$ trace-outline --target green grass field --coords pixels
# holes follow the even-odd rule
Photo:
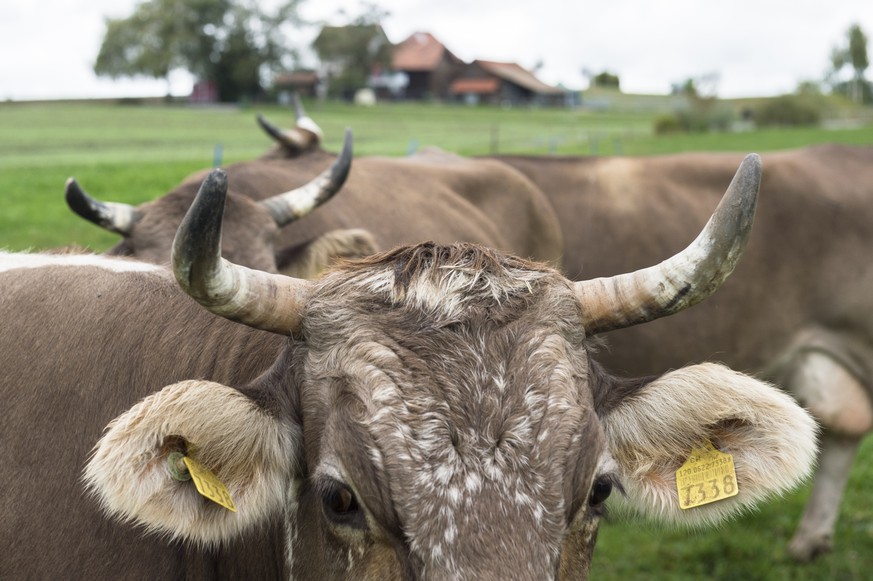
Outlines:
[[[72,214],[63,201],[64,182],[73,175],[89,193],[105,200],[139,203],[162,195],[191,172],[211,166],[219,146],[225,163],[253,158],[272,145],[255,124],[255,114],[260,111],[285,128],[293,123],[291,111],[275,107],[232,109],[94,104],[0,104],[0,191],[5,205],[0,215],[0,247],[17,250],[77,244],[103,251],[117,239]],[[344,127],[353,127],[357,155],[404,155],[414,148],[430,145],[468,155],[493,153],[625,154],[636,155],[695,150],[769,151],[831,141],[873,145],[873,125],[847,130],[786,129],[726,134],[656,137],[651,134],[652,115],[556,110],[513,110],[426,105],[381,105],[367,110],[339,104],[307,104],[308,113],[324,128],[326,149],[338,150]],[[656,530],[640,523],[609,522],[602,527],[592,578],[625,581],[639,579],[850,580],[873,579],[873,444],[869,440],[863,447],[849,484],[838,526],[834,552],[811,565],[796,565],[787,559],[784,549],[798,520],[809,491],[807,487],[717,529],[697,532]]]

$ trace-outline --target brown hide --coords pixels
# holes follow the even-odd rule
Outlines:
[[[321,208],[287,226],[278,233],[261,208],[251,202],[279,194],[305,184],[332,163],[336,156],[318,149],[290,160],[257,160],[228,165],[229,191],[223,238],[224,256],[233,262],[261,270],[293,270],[299,247],[332,230],[358,228],[370,231],[378,249],[389,249],[401,244],[432,240],[442,243],[461,241],[475,242],[536,260],[556,263],[561,253],[560,228],[556,216],[541,191],[520,173],[500,163],[484,160],[470,160],[442,154],[428,154],[400,159],[369,157],[355,159],[349,176],[341,191]],[[110,254],[130,255],[156,263],[168,262],[173,235],[208,171],[202,171],[187,178],[170,193],[138,208],[144,216],[135,226],[133,235],[112,248]],[[275,249],[277,265],[265,267],[265,250]]]
[[[611,347],[600,360],[615,371],[642,374],[704,360],[720,360],[737,369],[766,371],[805,330],[826,329],[843,348],[840,357],[850,360],[870,388],[873,384],[873,272],[868,255],[873,247],[873,178],[873,149],[831,145],[765,155],[759,205],[749,245],[735,272],[712,298],[696,308],[608,337]],[[561,221],[565,247],[564,270],[574,279],[604,276],[633,270],[669,257],[693,239],[717,203],[741,156],[728,153],[696,153],[641,158],[499,158],[529,176],[548,195]]]
[[[281,579],[284,556],[279,529],[252,534],[219,551],[205,551],[143,533],[134,526],[107,519],[93,499],[85,496],[81,480],[82,468],[107,423],[144,396],[182,378],[203,377],[231,383],[247,382],[270,366],[285,340],[209,315],[182,293],[167,272],[114,274],[94,267],[19,269],[0,273],[0,319],[4,320],[0,341],[0,406],[3,410],[0,485],[4,495],[0,510],[0,579]]]
[[[541,192],[519,173],[500,164],[452,157],[448,161],[440,155],[425,154],[400,159],[372,157],[357,160],[342,192],[332,201],[328,212],[314,212],[280,234],[280,247],[287,247],[329,229],[363,227],[371,231],[381,249],[427,240],[443,243],[462,241],[475,242],[539,261],[556,261],[561,253],[559,224],[556,217]]]

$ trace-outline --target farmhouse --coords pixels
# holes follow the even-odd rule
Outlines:
[[[450,99],[449,86],[451,81],[461,73],[465,66],[464,62],[450,51],[429,32],[416,32],[396,46],[392,58],[392,69],[407,76],[408,82],[405,91],[405,98],[419,100],[432,98],[441,99]]]
[[[534,73],[516,63],[475,60],[468,65],[429,32],[416,32],[397,45],[392,45],[379,25],[357,25],[341,27],[325,26],[312,44],[321,61],[319,70],[282,73],[276,77],[275,84],[280,96],[292,90],[312,96],[323,96],[320,91],[326,91],[325,80],[332,86],[330,92],[350,99],[360,89],[372,89],[378,99],[407,100],[432,100],[509,105],[565,105],[567,93],[564,89],[548,85],[537,78]]]
[[[461,76],[453,81],[450,87],[451,98],[472,104],[485,103],[489,104],[518,105],[532,104],[558,106],[564,103],[565,93],[563,89],[545,84],[532,73],[516,63],[476,60],[464,69]]]

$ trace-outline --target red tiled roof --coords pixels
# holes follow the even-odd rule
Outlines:
[[[477,60],[473,61],[480,66],[483,70],[500,78],[539,94],[562,94],[564,90],[544,83],[535,77],[534,74],[515,63]]]
[[[451,92],[455,94],[473,93],[480,94],[492,94],[497,92],[499,87],[499,79],[492,77],[488,78],[463,78],[455,80],[450,87]]]
[[[418,71],[432,71],[437,67],[446,51],[445,46],[433,37],[429,32],[416,32],[397,46],[393,54],[392,65],[395,70]]]

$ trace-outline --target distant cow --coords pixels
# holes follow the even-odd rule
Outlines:
[[[271,149],[261,156],[261,159],[291,159],[299,157],[305,154],[319,153],[327,155],[322,148],[323,130],[306,113],[298,96],[294,95],[292,103],[295,111],[295,126],[289,130],[283,130],[270,122],[263,116],[259,114],[256,119],[261,128],[276,142]]]
[[[336,160],[336,155],[322,150],[316,132],[321,131],[306,117],[291,132],[283,132],[261,119],[281,145],[260,159],[233,164],[226,168],[230,190],[228,216],[235,225],[225,231],[224,247],[230,253],[274,252],[275,269],[292,276],[311,277],[326,265],[301,268],[302,254],[312,242],[331,232],[354,232],[349,249],[335,252],[344,257],[364,256],[373,252],[428,239],[445,244],[460,241],[474,242],[536,260],[558,263],[562,250],[559,221],[541,191],[519,172],[501,163],[487,160],[470,160],[437,151],[405,158],[357,157],[341,194],[334,197],[330,204],[278,230],[266,214],[251,200],[266,202],[266,198],[300,187]],[[172,237],[208,171],[191,174],[169,194],[136,208],[87,198],[88,202],[79,202],[81,192],[67,189],[67,201],[80,215],[125,237],[108,253],[132,256],[155,263],[168,262]],[[124,217],[121,227],[108,225],[103,210],[92,210],[105,207]],[[251,232],[266,232],[275,239],[267,242],[255,239]],[[264,270],[260,263],[238,260],[239,264]],[[280,199],[294,199],[289,193]]]
[[[335,269],[316,282],[240,268],[219,257],[220,225],[226,182],[219,172],[208,178],[175,240],[175,277],[204,307],[258,331],[197,310],[158,266],[106,257],[4,255],[1,261],[0,391],[3,411],[0,481],[6,500],[0,514],[0,578],[59,578],[548,579],[586,577],[598,522],[613,485],[622,485],[616,500],[661,520],[682,523],[711,523],[790,487],[809,472],[815,449],[813,421],[777,389],[718,365],[702,364],[647,378],[620,379],[607,374],[591,357],[589,337],[672,314],[705,298],[732,271],[751,225],[759,167],[755,157],[744,164],[711,221],[691,247],[655,266],[611,278],[572,283],[547,267],[470,244],[409,246]],[[694,499],[720,488],[736,496],[682,511],[674,475],[694,448],[708,443],[732,457],[737,471],[693,491]],[[199,496],[177,459],[183,454],[203,464],[227,487],[236,514]],[[85,470],[85,483],[107,512],[160,534],[142,536],[135,526],[99,517],[96,500],[82,496],[76,484],[88,450],[99,439]],[[116,416],[101,439],[99,426]]]
[[[352,160],[351,132],[347,132],[341,156],[325,159],[310,158],[316,171],[303,180],[288,165],[266,162],[249,162],[230,165],[227,169],[233,179],[227,202],[226,228],[223,249],[229,259],[248,267],[277,273],[276,254],[280,229],[301,218],[329,199],[341,189],[350,171]],[[156,264],[168,264],[173,237],[205,174],[201,172],[189,177],[166,195],[136,207],[125,204],[100,201],[88,195],[73,178],[68,180],[65,191],[66,202],[75,213],[103,228],[121,235],[123,239],[106,253],[110,255],[129,256]],[[324,230],[286,251],[294,257],[284,265],[285,270],[304,277],[315,276],[336,257],[355,258],[376,252],[375,243],[369,233],[359,229]],[[253,190],[261,193],[255,200],[249,195]]]
[[[873,263],[873,148],[827,145],[765,155],[758,220],[745,257],[735,273],[714,298],[699,308],[607,338],[611,348],[600,357],[606,367],[620,373],[643,374],[715,358],[737,369],[750,370],[787,388],[827,429],[812,496],[789,548],[794,556],[804,561],[830,549],[842,493],[861,438],[873,429]],[[699,228],[740,157],[729,153],[690,153],[640,158],[504,156],[497,158],[523,172],[547,194],[561,219],[565,248],[563,269],[573,279],[603,276],[638,268],[679,249],[688,235]]]

